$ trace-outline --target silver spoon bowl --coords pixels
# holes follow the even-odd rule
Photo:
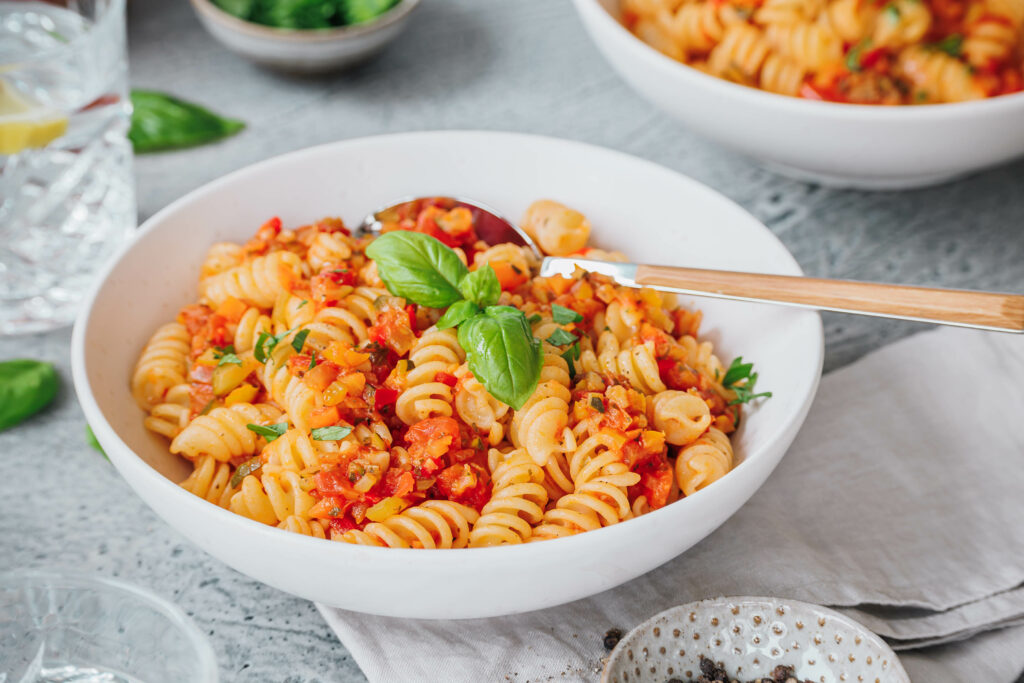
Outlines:
[[[379,236],[383,228],[381,217],[398,210],[406,204],[428,200],[443,200],[451,203],[452,207],[459,206],[464,207],[472,211],[474,228],[479,239],[490,245],[509,243],[529,247],[539,259],[544,258],[538,247],[530,237],[513,222],[494,209],[480,202],[460,197],[448,196],[434,196],[430,197],[412,197],[403,199],[393,204],[379,208],[366,216],[354,232],[356,237]]]

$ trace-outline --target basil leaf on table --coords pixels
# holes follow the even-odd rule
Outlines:
[[[90,426],[87,424],[85,428],[86,434],[86,440],[89,445],[100,453],[109,463],[109,458],[99,442]]]
[[[457,285],[468,275],[468,270],[454,251],[435,238],[422,233],[398,230],[386,233],[375,239],[364,252],[377,263],[378,273],[392,295],[404,298],[413,303],[432,308],[444,308],[464,298]]]
[[[438,329],[447,329],[461,324],[479,313],[480,309],[476,304],[471,301],[463,300],[451,305],[445,313],[435,324]]]
[[[198,105],[156,91],[132,90],[131,95],[133,110],[129,135],[135,152],[142,153],[183,148],[200,145],[233,135],[244,128],[245,124],[239,120],[224,118]]]
[[[491,306],[484,312],[462,323],[458,330],[458,341],[466,353],[469,368],[491,395],[516,409],[521,408],[534,392],[539,380],[542,363],[541,344],[533,336],[524,314],[517,309],[505,306]]]
[[[493,268],[490,264],[486,264],[465,276],[458,285],[458,289],[464,297],[482,307],[492,306],[497,303],[501,290],[501,285]]]
[[[0,363],[0,431],[6,430],[38,412],[51,403],[57,393],[59,382],[56,372],[52,364],[34,360],[20,359]]]

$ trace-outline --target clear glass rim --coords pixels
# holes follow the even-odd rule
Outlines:
[[[112,21],[124,21],[126,4],[127,0],[106,0],[102,14],[90,25],[89,30],[75,37],[69,42],[47,49],[42,50],[32,56],[19,61],[0,65],[0,68],[6,69],[51,59],[57,56],[80,50],[105,36],[107,27]],[[37,0],[37,4],[48,4]],[[80,11],[75,13],[81,15]]]
[[[37,586],[41,588],[53,587],[101,589],[110,592],[126,594],[136,601],[146,604],[165,617],[183,634],[193,649],[193,654],[202,677],[196,683],[218,683],[219,671],[213,650],[207,638],[181,608],[149,590],[119,579],[93,575],[72,571],[57,571],[34,569],[18,569],[0,573],[0,590],[13,588]]]

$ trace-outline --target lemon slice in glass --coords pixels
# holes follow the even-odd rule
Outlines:
[[[0,155],[13,155],[26,149],[43,147],[64,134],[68,125],[68,118],[60,113],[31,102],[16,92],[4,81],[0,78]]]

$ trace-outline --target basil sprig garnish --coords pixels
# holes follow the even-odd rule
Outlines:
[[[128,136],[136,153],[143,153],[183,148],[201,145],[233,135],[246,127],[242,121],[222,117],[200,106],[160,92],[141,90],[133,90],[130,95],[133,109]]]
[[[366,254],[376,261],[378,273],[391,294],[425,307],[448,309],[437,323],[439,329],[458,327],[458,340],[466,352],[469,369],[492,396],[516,409],[520,408],[535,391],[540,375],[542,353],[539,340],[535,339],[524,312],[512,307],[495,305],[500,297],[501,287],[493,268],[486,264],[471,273],[453,250],[428,234],[406,231],[393,231],[378,237],[366,250]]]
[[[772,396],[772,392],[754,393],[759,373],[753,372],[753,363],[744,363],[741,357],[737,357],[732,362],[721,381],[723,387],[732,391],[736,394],[736,398],[730,401],[729,405],[748,403],[759,398],[768,398]]]
[[[391,294],[429,308],[445,308],[464,298],[458,288],[459,283],[470,273],[454,251],[436,239],[426,234],[408,231],[393,231],[380,236],[368,246],[365,253],[377,263],[378,273]]]
[[[317,428],[311,430],[311,436],[313,440],[326,441],[331,441],[340,440],[346,437],[353,431],[351,426],[332,426]]]
[[[458,329],[458,339],[466,354],[469,368],[492,396],[517,409],[522,407],[536,389],[542,365],[542,354],[540,342],[534,338],[522,310],[507,306],[489,306],[484,311],[461,324]]]
[[[269,425],[260,425],[250,423],[246,425],[247,429],[263,437],[269,443],[275,440],[287,432],[288,426],[287,421]]]
[[[50,404],[56,395],[59,383],[57,374],[52,364],[34,360],[20,359],[0,363],[0,431],[6,430],[38,412]]]

